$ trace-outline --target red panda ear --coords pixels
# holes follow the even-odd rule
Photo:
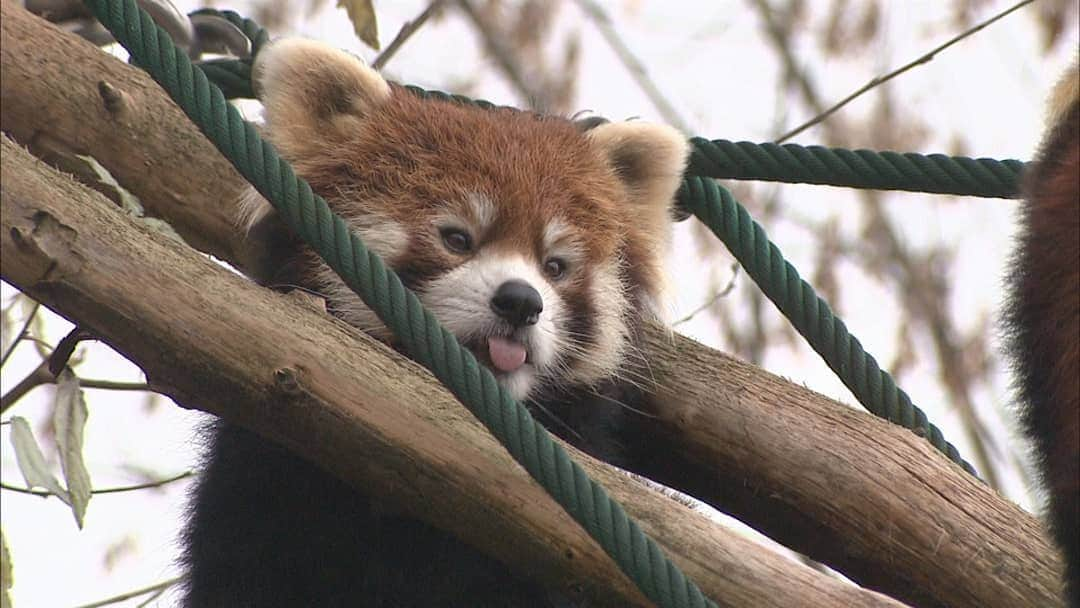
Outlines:
[[[1075,57],[1071,66],[1062,76],[1052,90],[1048,103],[1046,124],[1052,127],[1061,124],[1074,105],[1080,102],[1080,57]]]
[[[296,142],[332,136],[335,128],[346,129],[349,121],[359,119],[371,108],[386,101],[392,95],[388,83],[374,70],[352,55],[320,42],[297,38],[277,40],[261,50],[254,61],[253,78],[256,92],[264,105],[266,119],[276,144],[284,140]]]
[[[681,182],[689,153],[689,144],[685,136],[672,127],[640,122],[604,123],[585,133],[591,144],[601,152],[628,190],[629,202],[649,225],[642,228],[662,230],[661,234],[666,234],[670,220],[669,213],[675,193]]]

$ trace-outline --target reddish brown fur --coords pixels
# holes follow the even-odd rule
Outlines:
[[[492,252],[503,250],[531,255],[538,266],[542,263],[544,229],[554,217],[562,220],[586,258],[565,280],[553,284],[570,310],[567,330],[580,347],[597,343],[597,313],[641,315],[643,298],[657,299],[662,289],[662,263],[667,227],[653,225],[632,202],[635,196],[610,158],[568,119],[508,110],[489,110],[452,103],[421,99],[396,86],[391,99],[365,108],[360,114],[331,117],[318,137],[299,137],[279,118],[271,131],[283,154],[336,211],[346,217],[366,214],[397,221],[410,236],[407,250],[388,261],[410,288],[422,289],[426,281],[441,275],[463,261],[439,245],[433,217],[442,209],[461,217],[470,215],[466,201],[478,192],[489,198],[497,210],[496,219],[477,244]],[[590,289],[594,274],[604,262],[621,261],[620,278],[630,298],[628,311],[599,310]],[[319,291],[323,286],[309,283],[321,263],[311,250],[301,246],[303,253],[280,279]],[[568,365],[575,370],[583,361],[581,351],[566,354]]]
[[[368,109],[362,118],[339,124],[314,138],[275,137],[275,141],[300,172],[337,212],[349,215],[351,206],[364,200],[364,206],[400,223],[413,235],[409,251],[401,257],[413,265],[442,270],[455,263],[452,255],[424,244],[434,211],[447,208],[457,211],[471,193],[483,193],[496,202],[500,216],[489,232],[496,239],[485,244],[493,250],[504,248],[522,252],[522,243],[531,243],[538,262],[544,227],[554,217],[564,218],[585,250],[587,259],[597,262],[623,256],[643,288],[654,294],[660,288],[660,257],[650,247],[657,239],[644,231],[626,202],[626,188],[606,161],[569,120],[506,110],[486,110],[445,102],[422,100],[395,86],[392,100]],[[394,267],[404,260],[389,260]]]
[[[544,292],[547,326],[532,332],[548,360],[535,359],[536,376],[519,376],[515,390],[568,432],[563,437],[584,442],[600,456],[618,463],[654,459],[646,443],[620,441],[634,423],[639,388],[620,379],[629,367],[634,328],[661,289],[661,263],[667,242],[669,208],[689,151],[684,137],[669,127],[639,123],[605,124],[583,134],[572,121],[505,110],[490,110],[419,98],[386,82],[349,55],[310,41],[278,41],[263,49],[253,67],[268,121],[267,132],[279,151],[363,240],[386,260],[433,311],[461,293],[473,300],[443,308],[444,319],[486,322],[481,315],[502,316],[485,282],[508,281],[494,278],[503,266],[529,276]],[[436,528],[383,510],[382,498],[350,487],[262,440],[228,424],[220,424],[196,495],[186,539],[189,572],[186,605],[351,606],[360,598],[373,606],[506,606],[540,608],[571,605],[559,590],[540,587]],[[372,313],[253,197],[248,212],[249,235],[274,251],[253,254],[260,280],[277,285],[297,285],[326,294],[330,312],[382,339],[391,340]],[[444,231],[466,228],[470,246],[452,247]],[[478,356],[491,356],[491,334],[470,345]],[[474,339],[468,327],[458,323],[459,338]],[[525,257],[525,262],[498,253],[505,251]]]
[[[1080,606],[1080,452],[1080,103],[1074,98],[1046,139],[1037,160],[1030,167],[1025,179],[1026,205],[1024,212],[1026,232],[1022,237],[1012,280],[1014,290],[1009,322],[1012,333],[1012,352],[1018,372],[1025,428],[1032,439],[1049,496],[1048,511],[1050,526],[1066,556],[1068,596],[1072,606]]]

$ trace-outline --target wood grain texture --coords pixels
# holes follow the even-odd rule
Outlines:
[[[61,154],[91,154],[140,200],[150,216],[168,216],[173,227],[192,246],[223,259],[238,259],[241,244],[227,235],[235,231],[234,215],[219,202],[235,197],[244,182],[205,138],[192,136],[195,127],[145,72],[116,59],[81,38],[67,33],[24,10],[14,0],[3,0],[0,28],[0,56],[4,72],[0,84],[0,123],[6,133],[41,156]],[[167,148],[168,156],[159,154]]]

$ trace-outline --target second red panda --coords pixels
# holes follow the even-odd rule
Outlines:
[[[1080,426],[1080,72],[1075,64],[1056,89],[1048,130],[1035,161],[1028,167],[1024,179],[1025,202],[1021,214],[1022,229],[1010,279],[1011,293],[1007,316],[1011,355],[1016,374],[1024,430],[1033,443],[1035,459],[1048,495],[1047,518],[1051,532],[1064,554],[1066,566],[1066,596],[1072,608],[1080,608]]]

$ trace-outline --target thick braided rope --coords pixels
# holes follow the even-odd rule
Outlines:
[[[593,537],[649,599],[664,607],[681,608],[714,606],[606,492],[581,469],[520,404],[505,393],[488,370],[427,312],[413,293],[346,226],[273,149],[206,78],[136,4],[134,0],[86,0],[99,20],[168,93],[231,163],[275,206],[291,227],[329,264],[397,336],[412,357],[426,367],[482,422],[541,486]]]
[[[741,162],[732,164],[759,171],[764,167],[771,172],[755,173],[729,170],[716,176],[787,181],[785,169],[793,164],[789,160],[775,160],[776,156],[789,155],[799,164],[798,159],[803,159],[802,165],[807,172],[814,173],[805,167],[816,164],[827,168],[825,164],[815,161],[815,155],[827,159],[852,158],[856,161],[838,165],[844,174],[862,180],[869,187],[885,187],[885,183],[871,175],[866,177],[864,165],[889,167],[886,158],[914,159],[907,166],[923,167],[937,162],[944,165],[964,167],[973,163],[1002,176],[1001,183],[1015,183],[1024,164],[1019,161],[973,160],[960,157],[955,158],[937,154],[926,156],[915,154],[880,153],[869,151],[832,150],[819,147],[805,148],[791,144],[780,146],[772,144],[759,145],[746,142],[735,144],[721,140],[710,142],[701,138],[692,138],[695,147],[687,175],[708,165],[702,160],[703,150],[712,150],[721,160],[731,157],[722,155],[723,150],[738,149]],[[961,459],[955,448],[944,439],[937,427],[929,423],[922,411],[912,404],[906,393],[897,387],[889,374],[880,370],[874,358],[863,351],[858,340],[849,334],[841,320],[835,318],[827,304],[818,298],[810,285],[799,279],[804,299],[814,302],[822,311],[831,327],[839,327],[835,340],[843,347],[853,344],[859,356],[866,360],[853,367],[835,359],[836,349],[811,341],[812,346],[851,389],[858,400],[870,412],[924,436],[948,457],[974,474],[974,469]],[[758,285],[774,303],[778,302],[777,291],[768,282],[768,269],[775,266],[770,255],[741,257],[741,262]],[[406,85],[406,89],[419,97],[477,106],[487,109],[507,107],[463,96]],[[230,12],[222,15],[241,28],[252,38],[255,50],[253,31],[265,40],[264,31],[250,21]],[[713,231],[734,251],[739,244],[733,240],[740,236],[738,232],[725,232],[712,225]],[[231,69],[243,79],[250,79],[250,61],[232,61],[236,65]],[[854,369],[864,370],[864,382],[840,371]],[[770,243],[768,252],[783,262],[783,257],[776,246]],[[877,173],[892,176],[894,185],[900,178],[898,173],[878,169]],[[797,327],[804,337],[810,338],[804,324]],[[691,205],[684,200],[680,208],[689,213]],[[939,184],[949,182],[939,176],[940,172],[931,171],[938,179]],[[816,175],[822,179],[830,173],[820,169]],[[699,213],[697,217],[708,225],[711,221]],[[784,260],[782,267],[791,268],[794,277],[799,275]],[[777,306],[795,324],[785,307]],[[202,13],[215,14],[214,9],[203,9]],[[772,149],[776,154],[769,156],[763,149]],[[849,353],[850,348],[841,348],[840,354]],[[834,185],[852,185],[839,181],[833,181]],[[242,83],[250,92],[250,81]],[[968,191],[955,191],[959,194],[972,194]],[[830,162],[835,169],[838,162]],[[1005,187],[1000,195],[1009,191]]]
[[[831,185],[867,189],[897,190],[982,197],[1017,198],[1019,178],[1025,164],[1017,160],[976,159],[935,154],[927,155],[886,151],[856,150],[787,144],[737,142],[691,138],[694,147],[687,174],[705,177],[747,180],[758,180]]]
[[[712,178],[686,177],[678,193],[678,204],[693,213],[721,239],[765,294],[781,311],[863,405],[874,414],[912,430],[928,439],[933,446],[977,478],[973,467],[961,458],[956,448],[944,439],[941,432],[895,383],[890,375],[879,367],[876,361],[848,331],[843,321],[835,316],[828,305],[783,257],[780,251],[768,238],[764,230],[730,194]]]
[[[754,180],[827,185],[865,189],[893,190],[994,198],[1018,198],[1019,182],[1025,163],[1018,160],[1003,160],[934,154],[903,153],[862,149],[856,150],[787,144],[736,142],[692,137],[693,150],[687,174],[722,179]],[[210,79],[223,88],[227,98],[254,97],[250,84],[250,60],[216,59],[200,63]],[[415,95],[489,107],[494,104],[442,92],[407,86]],[[254,38],[255,32],[266,37],[262,29],[251,31],[245,27],[253,22],[240,23],[235,13],[220,13]],[[200,13],[216,14],[212,9],[203,9]]]

